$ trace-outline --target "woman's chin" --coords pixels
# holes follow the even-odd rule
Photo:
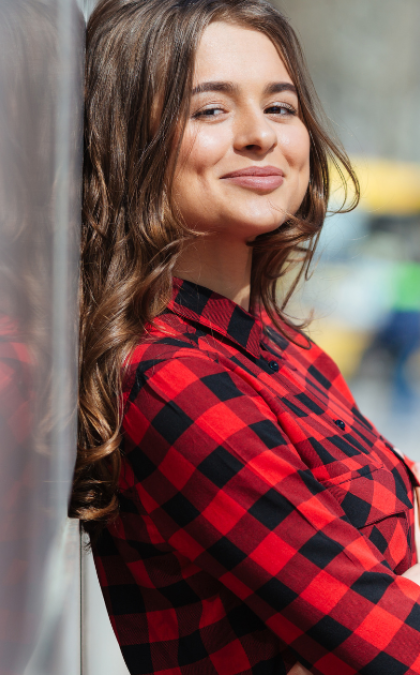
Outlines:
[[[284,216],[280,218],[278,213],[276,213],[274,218],[273,214],[267,217],[262,218],[260,214],[256,214],[254,219],[250,219],[249,213],[242,221],[238,221],[237,228],[238,233],[243,240],[249,242],[261,235],[275,231],[282,225],[285,220]]]

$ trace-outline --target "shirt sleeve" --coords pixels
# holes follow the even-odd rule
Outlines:
[[[330,674],[396,675],[420,673],[420,587],[406,578],[393,575],[379,550],[350,523],[338,502],[305,465],[252,378],[226,369],[204,355],[171,359],[140,372],[127,396],[123,425],[129,464],[134,473],[138,497],[162,537],[180,554],[217,579],[252,609],[305,666],[316,672]]]

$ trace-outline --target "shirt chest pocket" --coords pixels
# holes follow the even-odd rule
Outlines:
[[[411,565],[411,548],[408,512],[410,505],[404,486],[393,472],[381,465],[366,465],[355,471],[340,471],[338,466],[331,472],[337,474],[321,481],[341,506],[351,524],[363,533],[378,549],[387,561],[393,571],[400,574]]]

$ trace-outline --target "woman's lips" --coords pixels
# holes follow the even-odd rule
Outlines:
[[[266,192],[270,192],[281,186],[284,181],[284,172],[275,167],[268,166],[266,167],[249,167],[245,169],[232,172],[223,176],[222,179],[246,188]]]

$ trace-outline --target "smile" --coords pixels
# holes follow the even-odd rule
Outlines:
[[[284,172],[278,168],[270,166],[260,167],[251,166],[247,168],[229,173],[222,176],[222,180],[226,180],[242,187],[263,192],[270,192],[281,186],[284,181]]]

